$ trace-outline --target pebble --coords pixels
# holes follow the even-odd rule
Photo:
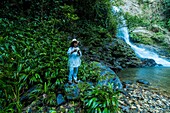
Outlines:
[[[136,106],[132,105],[131,108],[132,109],[136,109]]]
[[[129,111],[129,106],[121,106],[122,110],[123,111],[128,113]]]
[[[155,89],[153,90],[148,88],[151,86],[149,86],[141,85],[137,83],[138,84],[127,84],[128,88],[127,86],[126,89],[124,89],[128,94],[129,95],[125,95],[121,96],[121,99],[120,104],[125,106],[120,108],[125,112],[134,113],[140,112],[138,113],[161,113],[165,112],[166,113],[170,113],[170,97],[162,95],[160,91]],[[129,108],[129,109],[126,108],[130,107]]]
[[[121,101],[118,102],[122,105],[126,105],[125,102]]]

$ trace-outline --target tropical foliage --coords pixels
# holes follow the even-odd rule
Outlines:
[[[63,1],[59,0],[50,0],[52,1],[45,0],[41,1],[25,0],[3,0],[0,4],[1,8],[0,9],[1,16],[0,21],[0,84],[0,112],[15,112],[20,113],[29,106],[36,106],[39,112],[47,111],[49,107],[56,107],[56,95],[59,90],[62,90],[64,85],[67,81],[68,70],[67,67],[67,54],[66,54],[71,38],[75,35],[81,40],[83,45],[90,46],[96,44],[101,47],[103,39],[111,38],[116,32],[116,25],[115,17],[111,13],[111,4],[109,0],[96,1],[86,0],[77,0],[73,1],[67,0]],[[79,71],[80,79],[84,81],[97,81],[98,76],[91,66],[90,66],[84,61],[83,61]]]
[[[21,26],[17,23],[11,22],[5,19],[1,19],[1,27],[5,32],[2,33],[1,38],[1,80],[0,85],[2,86],[1,89],[2,90],[1,95],[4,101],[0,101],[3,109],[6,105],[6,109],[8,113],[12,106],[12,108],[16,106],[17,110],[21,110],[22,107],[24,107],[21,103],[21,97],[23,97],[27,90],[36,85],[38,85],[38,90],[35,91],[29,98],[36,96],[37,98],[40,94],[47,93],[51,93],[52,96],[55,92],[55,89],[63,84],[66,79],[67,73],[66,68],[67,70],[67,57],[65,53],[68,46],[66,43],[61,43],[66,40],[67,36],[63,33],[53,29],[54,24],[55,20],[48,21],[44,21],[43,23],[34,22],[27,24],[26,23]],[[61,45],[62,44],[62,48]]]
[[[169,14],[170,10],[170,0],[163,0],[164,4],[164,14],[166,17],[167,23],[166,24],[169,30],[170,30],[170,12]]]
[[[118,108],[119,103],[118,105],[119,92],[114,92],[112,88],[113,88],[113,84],[111,84],[104,86],[98,85],[94,87],[91,87],[87,85],[84,85],[81,89],[81,91],[83,91],[81,94],[81,100],[83,103],[84,111],[88,113],[116,113],[121,110]]]

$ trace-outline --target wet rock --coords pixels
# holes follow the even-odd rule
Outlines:
[[[116,72],[119,72],[124,69],[119,65],[115,66],[109,67]]]
[[[147,81],[142,79],[138,79],[136,82],[146,85],[150,85],[151,84]]]
[[[133,91],[135,89],[131,88],[127,88],[128,91]]]
[[[114,90],[118,89],[121,90],[122,88],[123,87],[121,82],[119,78],[113,70],[112,70],[108,67],[100,63],[96,62],[95,61],[93,66],[96,67],[100,68],[101,72],[100,73],[101,77],[103,77],[101,80],[98,81],[98,84],[101,85],[107,85],[109,83],[113,83],[114,84],[113,87]],[[106,76],[104,77],[102,76]]]
[[[111,62],[110,62],[114,67],[118,67],[119,69],[119,66],[121,70],[121,68],[130,67],[139,67],[141,63],[140,59],[136,57],[136,55],[134,51],[133,51],[129,45],[120,38],[116,38],[118,39],[114,39],[110,49],[112,56],[112,57],[116,58]]]
[[[121,93],[127,96],[128,96],[128,92],[124,90],[120,90]]]
[[[64,98],[62,94],[58,94],[57,99],[57,104],[59,105],[65,102]]]
[[[122,105],[127,105],[123,102],[125,101],[121,101],[120,99],[119,103]]]
[[[130,80],[127,80],[123,82],[126,84],[130,84],[134,83]]]
[[[164,66],[161,64],[157,64],[158,67]]]
[[[127,84],[131,84],[134,83],[130,80],[125,80],[127,81],[123,81],[122,84],[124,88],[127,88]]]
[[[64,85],[64,88],[67,99],[77,99],[79,95],[80,90],[79,89],[77,84],[73,83],[70,85],[67,83]]]
[[[142,64],[141,66],[144,67],[153,67],[157,65],[157,63],[152,59],[145,58],[141,58]]]
[[[130,113],[155,113],[162,112],[166,113],[170,112],[170,108],[168,104],[170,102],[168,98],[167,97],[162,95],[155,90],[157,89],[151,90],[150,87],[151,86],[141,85],[137,83],[138,84],[128,84],[129,87],[134,89],[132,91],[126,90],[126,92],[130,95],[123,95],[121,98],[122,102],[120,102],[125,104],[126,105],[120,104],[123,106],[131,106],[129,110]],[[123,109],[121,106],[122,111],[126,113],[126,111],[123,111]]]
[[[136,109],[137,107],[133,105],[132,104],[131,109]]]
[[[129,109],[131,108],[128,106],[121,106],[123,112],[129,113],[131,111]]]

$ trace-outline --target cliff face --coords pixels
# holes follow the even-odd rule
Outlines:
[[[129,0],[131,1],[127,0],[121,0],[123,1],[123,5],[120,6],[124,12],[128,12],[133,15],[139,15],[147,17],[147,16],[152,19],[153,16],[154,18],[154,15],[160,16],[158,17],[160,18],[162,14],[162,10],[160,9],[163,9],[162,2],[161,0]]]
[[[128,12],[133,15],[139,15],[143,13],[141,5],[139,4],[137,0],[133,0],[127,1],[129,0],[123,0],[123,5],[120,6],[121,8],[124,12]]]

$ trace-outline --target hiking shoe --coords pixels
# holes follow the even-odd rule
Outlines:
[[[68,81],[68,82],[71,86],[72,82],[72,81]]]
[[[78,82],[77,80],[74,81],[76,85]]]

